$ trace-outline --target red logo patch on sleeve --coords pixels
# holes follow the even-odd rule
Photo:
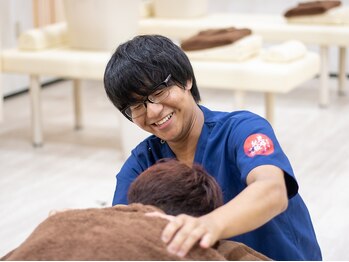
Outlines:
[[[272,140],[267,136],[263,134],[259,133],[251,135],[245,140],[244,146],[244,150],[245,154],[249,157],[253,157],[257,155],[269,155],[273,153],[274,151],[274,146]]]

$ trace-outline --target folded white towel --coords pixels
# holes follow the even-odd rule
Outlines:
[[[186,52],[190,60],[207,60],[241,62],[246,60],[252,57],[257,55],[261,49],[262,45],[262,37],[258,35],[251,35],[243,38],[231,44],[212,48],[201,50],[194,51],[190,51]]]
[[[307,52],[307,48],[306,47],[302,42],[295,40],[290,40],[278,45],[272,46],[262,53],[262,59],[269,62],[283,63],[288,62],[302,58]]]
[[[49,25],[42,28],[33,29],[26,31],[20,35],[19,40],[19,49],[26,50],[38,50],[47,48],[51,48],[62,44],[67,42],[67,28],[66,23],[59,23],[55,24]]]
[[[340,7],[333,8],[322,14],[316,15],[299,16],[291,17],[286,19],[288,23],[292,23],[311,24],[322,24],[329,25],[333,24],[334,25],[349,24],[349,7],[340,6]]]

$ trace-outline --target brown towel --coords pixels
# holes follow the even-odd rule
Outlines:
[[[330,9],[341,5],[341,1],[333,0],[334,1],[329,0],[327,1],[315,1],[299,3],[297,7],[292,8],[286,11],[284,15],[286,17],[291,17],[298,16],[311,15],[322,14],[329,10]]]
[[[183,259],[167,252],[166,246],[160,239],[161,233],[167,221],[161,218],[147,217],[143,213],[154,211],[161,211],[155,207],[138,204],[133,204],[128,206],[117,206],[109,208],[102,208],[71,210],[59,213],[49,217],[39,225],[25,241],[17,248],[7,254],[0,260],[224,260],[228,259],[239,260],[269,260],[266,257],[242,244],[231,241],[220,241],[217,250],[213,248],[203,249],[197,246]]]
[[[224,256],[227,260],[232,261],[270,261],[271,259],[256,251],[247,246],[242,243],[232,241],[222,240],[223,241],[219,241],[219,244],[217,248],[217,251]]]
[[[218,29],[210,29],[202,31],[195,35],[185,40],[181,44],[181,48],[185,51],[190,51],[199,50],[216,47],[231,44],[240,39],[252,33],[251,29],[242,28],[244,29],[239,29],[232,27],[228,28]]]

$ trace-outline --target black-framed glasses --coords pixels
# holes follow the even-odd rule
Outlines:
[[[165,80],[152,88],[155,91],[144,99],[142,102],[140,102],[130,105],[126,107],[122,110],[121,111],[127,118],[131,120],[139,117],[145,114],[147,109],[147,103],[156,103],[154,104],[160,103],[166,99],[169,95],[170,93],[169,82],[171,78],[171,74],[169,74]],[[159,87],[164,86],[163,89]]]

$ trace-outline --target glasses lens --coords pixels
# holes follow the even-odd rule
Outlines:
[[[130,118],[132,118],[132,114],[130,108],[128,107],[124,109],[124,114],[128,116]]]
[[[163,82],[156,86],[155,87],[154,89],[158,89],[150,95],[149,95],[145,101],[145,102],[129,106],[124,110],[125,115],[132,119],[139,117],[145,114],[147,109],[146,108],[146,101],[153,103],[160,103],[169,96],[170,90],[168,83],[171,77],[171,73]]]
[[[131,118],[136,118],[142,115],[146,112],[146,108],[144,104],[145,103],[138,103],[140,104],[132,105],[130,106],[125,109],[125,111],[124,111],[127,116]]]
[[[168,97],[170,89],[169,88],[165,86],[165,88],[157,91],[152,94],[148,96],[148,100],[152,102],[153,103],[159,103],[166,99]]]

